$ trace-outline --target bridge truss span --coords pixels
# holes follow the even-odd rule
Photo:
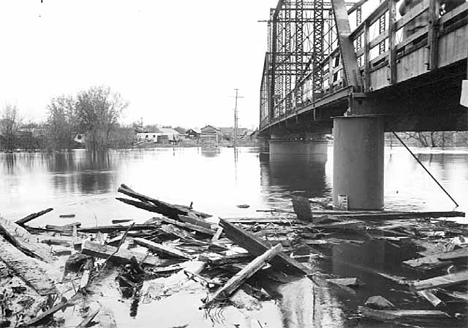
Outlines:
[[[461,80],[466,79],[468,50],[468,2],[460,0],[456,7],[447,10],[443,0],[425,0],[417,1],[401,15],[399,9],[404,0],[364,0],[352,2],[315,0],[309,1],[297,0],[285,1],[279,0],[276,8],[271,9],[268,21],[268,49],[265,56],[260,93],[260,131],[267,135],[271,129],[304,121],[323,122],[331,126],[333,116],[347,114],[373,114],[391,116],[386,125],[387,130],[412,130],[451,129],[452,122],[437,127],[438,117],[443,108],[453,108],[458,114],[462,109],[455,99],[460,97]],[[412,115],[411,124],[401,123],[408,115]],[[414,117],[423,117],[425,122],[415,121]],[[457,125],[453,130],[466,129]],[[304,128],[304,124],[298,124],[299,128]]]

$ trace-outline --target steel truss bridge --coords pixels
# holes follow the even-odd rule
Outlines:
[[[349,3],[339,0],[328,2],[321,0],[305,1],[301,0],[279,1],[276,8],[271,9],[268,21],[268,50],[265,55],[260,91],[260,134],[266,136],[274,134],[285,135],[302,131],[312,132],[331,127],[335,116],[368,114],[385,116],[385,131],[468,130],[467,109],[460,105],[461,83],[467,76],[468,40],[468,1],[444,13],[444,5],[437,0],[423,0],[401,17],[398,11],[399,2],[388,0],[382,1],[364,0]],[[427,17],[427,24],[410,35],[405,31],[423,17]]]

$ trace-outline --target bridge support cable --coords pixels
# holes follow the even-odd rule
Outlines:
[[[459,207],[459,205],[454,199],[438,181],[422,163],[409,148],[397,134],[393,131],[392,132],[393,134],[408,151],[413,157],[421,166],[443,191],[451,200],[456,206],[455,208]]]

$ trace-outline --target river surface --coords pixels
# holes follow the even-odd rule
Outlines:
[[[150,213],[119,202],[114,198],[122,195],[116,192],[120,184],[126,184],[136,191],[168,202],[189,205],[192,201],[194,209],[223,217],[255,217],[266,216],[261,210],[273,209],[292,210],[290,195],[309,197],[331,197],[333,152],[330,146],[327,158],[275,157],[271,159],[253,148],[240,148],[236,151],[232,148],[159,148],[153,149],[112,151],[100,154],[91,154],[83,150],[54,153],[26,153],[0,154],[0,216],[14,220],[52,206],[53,211],[31,222],[33,226],[58,225],[79,221],[85,226],[109,224],[113,219],[131,218],[140,223],[152,217]],[[356,308],[365,298],[376,294],[375,288],[383,285],[392,290],[387,282],[366,271],[363,267],[372,267],[397,274],[402,260],[415,254],[400,250],[393,254],[377,243],[358,248],[337,246],[331,250],[333,260],[320,266],[323,272],[337,276],[356,276],[370,283],[370,287],[353,296],[325,287],[315,301],[315,307],[322,306],[318,320],[323,327],[350,327],[348,311]],[[455,205],[405,149],[395,148],[385,148],[385,210],[443,211],[455,210]],[[414,153],[459,205],[457,210],[468,211],[468,148],[441,149],[413,148]],[[368,324],[359,323],[359,327],[377,327],[376,322]],[[75,218],[59,218],[60,214],[75,214]],[[408,300],[403,295],[396,297],[404,303]],[[242,204],[248,204],[249,208],[238,208]],[[463,217],[460,222],[468,222]],[[149,321],[151,317],[151,310],[148,314]]]
[[[188,205],[192,202],[195,209],[221,216],[259,216],[258,210],[274,208],[291,209],[290,195],[298,195],[306,197],[331,197],[333,153],[330,146],[328,158],[307,159],[299,157],[276,157],[271,161],[254,148],[239,148],[235,154],[233,148],[204,149],[200,148],[164,148],[116,151],[94,155],[81,150],[62,153],[28,153],[0,154],[0,214],[7,218],[16,219],[48,207],[52,207],[56,210],[34,222],[38,224],[65,222],[58,219],[58,214],[76,214],[76,218],[85,225],[99,223],[104,224],[113,219],[130,217],[137,219],[148,218],[148,212],[136,209],[116,201],[118,185],[125,183],[137,191],[169,202]],[[393,210],[453,210],[455,205],[404,148],[393,148],[385,150],[385,208]],[[458,210],[468,210],[468,148],[445,149],[413,148],[419,159],[450,194],[460,206]],[[237,208],[239,204],[251,205],[246,209]]]

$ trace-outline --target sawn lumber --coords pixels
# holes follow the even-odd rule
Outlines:
[[[242,247],[255,256],[262,254],[271,247],[268,243],[258,238],[250,232],[246,231],[223,219],[220,219],[220,225],[222,226],[227,237],[237,244]],[[309,273],[309,270],[301,264],[288,256],[282,252],[280,252],[269,262],[274,266],[286,273],[298,275],[305,275]]]

